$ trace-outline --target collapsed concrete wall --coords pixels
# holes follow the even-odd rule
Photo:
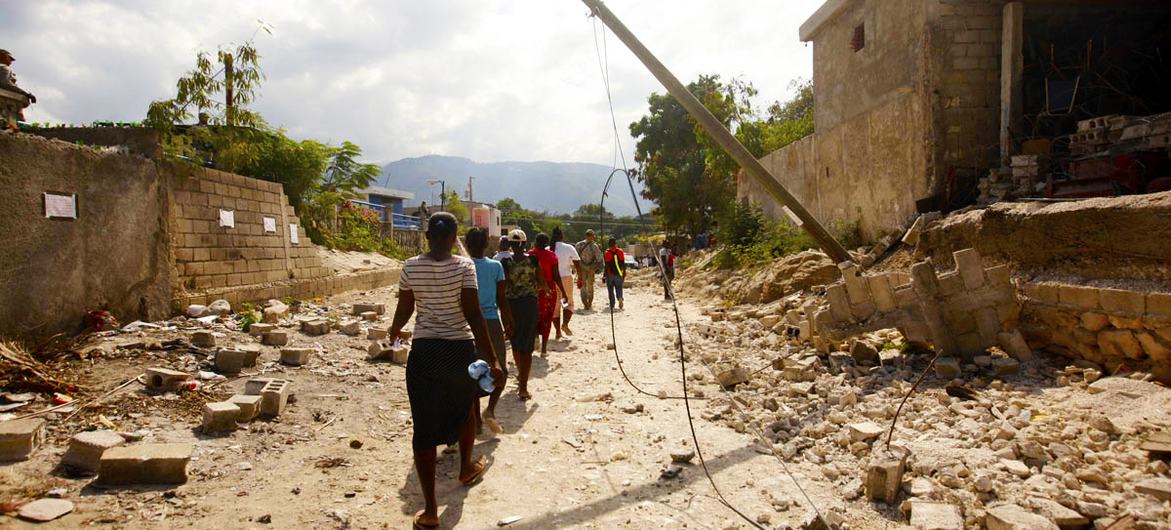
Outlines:
[[[169,313],[171,278],[167,190],[167,183],[158,177],[155,164],[145,158],[100,153],[90,149],[26,135],[0,134],[0,212],[0,334],[9,337],[45,337],[61,331],[77,331],[85,311],[105,307],[122,319],[161,319]],[[46,193],[53,193],[66,203],[73,197],[77,218],[46,218]],[[68,207],[59,203],[54,208]]]

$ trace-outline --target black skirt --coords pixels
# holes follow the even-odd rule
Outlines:
[[[469,340],[415,339],[409,354],[406,373],[407,388],[414,428],[412,446],[416,449],[424,449],[457,442],[465,426],[479,386],[468,374],[468,366],[477,360],[474,342]]]
[[[512,336],[510,341],[514,352],[532,353],[537,333],[538,313],[538,302],[536,296],[528,296],[508,300],[512,314],[514,327]]]

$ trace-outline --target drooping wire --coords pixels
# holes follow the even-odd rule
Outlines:
[[[662,279],[666,295],[670,300],[675,319],[676,336],[675,345],[678,351],[682,380],[684,405],[693,444],[702,469],[719,502],[755,528],[765,530],[761,525],[733,505],[724,495],[716,483],[707,465],[698,437],[691,410],[688,385],[686,353],[684,348],[682,326],[676,296],[670,283],[666,281],[666,269],[660,255],[656,252],[653,257]],[[606,49],[605,27],[601,27],[602,39],[599,48],[597,19],[591,15],[595,45],[610,112],[616,148],[621,155],[623,167],[614,169],[607,179],[601,195],[599,206],[599,230],[605,235],[605,201],[613,177],[620,172],[626,177],[643,235],[647,234],[646,223],[622,149],[612,98]],[[773,455],[820,520],[830,529],[835,529],[825,517],[783,459],[773,451]],[[609,307],[612,339],[617,364],[623,377],[629,385],[639,393],[657,397],[662,397],[642,390],[628,376],[624,370],[618,348],[613,303]],[[764,432],[758,428],[757,433],[759,441],[767,442]],[[735,399],[730,399],[741,414],[746,413]]]

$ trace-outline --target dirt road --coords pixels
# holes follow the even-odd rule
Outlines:
[[[423,505],[410,458],[410,421],[402,366],[364,361],[367,339],[333,334],[318,339],[293,332],[295,345],[319,344],[326,350],[302,368],[275,364],[276,350],[266,347],[259,365],[266,375],[292,379],[296,402],[275,421],[258,421],[227,436],[209,437],[198,432],[199,403],[173,397],[150,397],[133,388],[106,401],[108,405],[64,423],[53,417],[50,440],[30,462],[0,467],[0,500],[29,499],[53,487],[64,487],[78,509],[48,526],[67,528],[102,524],[114,527],[230,528],[410,528],[410,516]],[[497,413],[507,433],[478,440],[476,452],[491,455],[495,463],[481,484],[466,489],[455,480],[457,454],[441,455],[438,486],[443,528],[493,528],[502,518],[521,517],[510,528],[725,528],[741,522],[717,500],[697,461],[672,480],[660,478],[673,450],[692,445],[683,401],[639,395],[624,382],[613,359],[608,312],[581,312],[573,319],[575,337],[552,345],[548,356],[534,360],[533,401],[520,402],[510,384]],[[194,442],[197,448],[189,468],[190,482],[175,489],[108,491],[88,486],[89,479],[69,479],[54,471],[68,437],[85,427],[83,419],[101,412],[125,431],[145,429],[147,441]],[[773,456],[760,453],[753,438],[699,417],[709,406],[703,399],[691,402],[703,453],[719,487],[733,504],[768,527],[799,523],[810,511]],[[675,332],[671,307],[646,280],[628,292],[625,311],[616,315],[618,350],[633,381],[652,392],[681,393],[681,376],[672,345]],[[97,360],[87,378],[110,385],[153,365],[181,362],[172,353],[128,352],[130,358]],[[356,300],[374,300],[394,307],[393,288],[325,301],[339,312]],[[819,500],[835,497],[809,476],[801,480]],[[720,393],[711,376],[690,385],[710,397]],[[697,309],[686,301],[679,303],[684,322],[701,320]],[[221,343],[256,341],[241,333],[226,332]],[[221,396],[243,387],[244,378],[226,384]],[[4,522],[20,529],[31,525],[8,518]],[[107,345],[122,344],[134,338],[118,337]],[[182,331],[150,335],[161,340]],[[362,442],[360,450],[350,447],[354,439]]]

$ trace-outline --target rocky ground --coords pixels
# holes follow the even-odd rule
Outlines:
[[[1009,503],[1066,527],[1106,527],[1127,514],[1137,517],[1137,528],[1171,528],[1166,492],[1167,464],[1137,448],[1150,434],[1171,425],[1171,392],[1158,385],[1041,357],[1010,370],[990,356],[960,367],[949,380],[930,374],[904,405],[889,447],[910,452],[898,499],[888,504],[867,499],[867,468],[886,453],[886,435],[899,404],[931,357],[905,352],[897,332],[884,330],[863,339],[874,348],[824,355],[775,331],[786,309],[800,305],[800,296],[784,297],[765,305],[712,308],[713,297],[683,298],[679,305],[688,357],[690,402],[670,398],[682,393],[673,310],[646,276],[633,278],[625,312],[616,314],[617,350],[633,383],[660,397],[638,394],[617,371],[607,312],[580,313],[574,320],[576,335],[534,362],[533,402],[519,402],[511,386],[498,411],[507,433],[480,438],[476,451],[491,455],[495,463],[481,484],[467,489],[455,482],[456,454],[441,456],[439,492],[444,527],[489,528],[510,520],[514,528],[751,528],[720,502],[696,460],[672,467],[672,454],[694,451],[687,419],[690,406],[702,453],[719,489],[732,505],[766,528],[814,528],[815,508],[836,528],[897,528],[929,513],[927,500],[956,506],[959,527],[976,528],[1013,517]],[[257,366],[229,379],[218,378],[207,359],[214,350],[190,345],[194,331],[212,331],[219,346],[259,344],[258,339],[236,330],[233,317],[205,325],[182,317],[141,331],[92,338],[77,349],[86,354],[63,365],[87,387],[77,395],[83,404],[152,367],[170,367],[204,379],[199,391],[149,396],[138,381],[90,406],[70,406],[48,414],[48,439],[30,461],[0,466],[0,499],[10,511],[23,502],[52,495],[72,500],[75,511],[45,526],[67,528],[87,526],[209,528],[402,528],[422,503],[410,461],[410,420],[401,365],[366,361],[366,328],[388,324],[390,315],[364,325],[360,336],[306,336],[294,322],[314,315],[343,320],[358,300],[394,304],[394,288],[302,303],[280,325],[291,333],[291,345],[318,348],[307,365],[295,368],[277,363],[278,349],[264,345]],[[59,466],[69,436],[92,428],[112,428],[148,442],[189,442],[195,445],[187,483],[178,487],[103,489]],[[228,435],[210,436],[199,431],[202,405],[241,391],[252,375],[290,379],[295,399],[278,419],[253,421]],[[725,392],[716,381],[719,375],[748,380]],[[50,405],[43,399],[5,414],[20,415]],[[6,517],[4,526],[24,529],[33,524]],[[947,511],[931,528],[955,524]]]

